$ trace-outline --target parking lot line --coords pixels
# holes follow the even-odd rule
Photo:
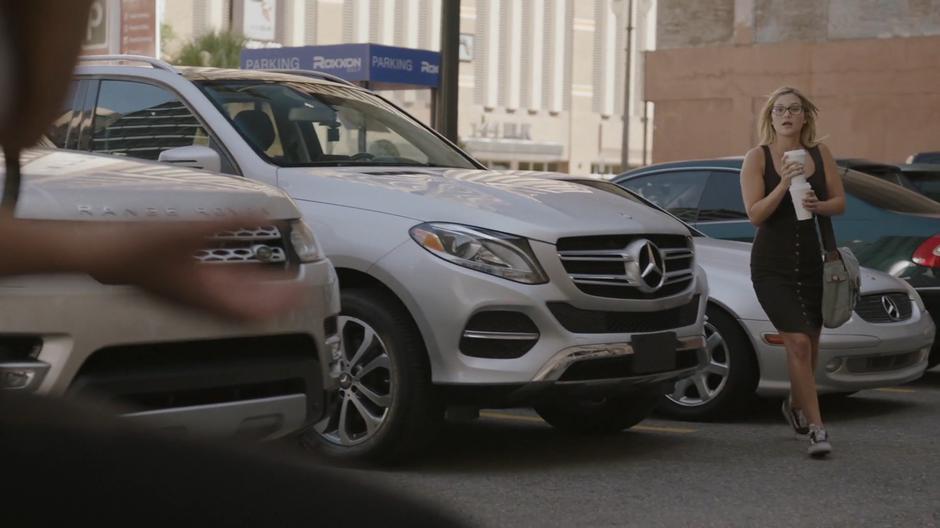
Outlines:
[[[491,418],[533,423],[546,423],[541,418],[530,416],[485,411],[480,413],[480,417],[485,418]],[[659,432],[681,434],[687,434],[697,432],[696,429],[673,427],[669,427],[642,425],[637,425],[631,428],[631,430],[652,432]]]
[[[914,393],[917,391],[913,389],[900,388],[886,387],[881,388],[877,388],[873,390],[882,392],[897,393]]]
[[[655,432],[660,432],[682,434],[687,434],[697,432],[696,429],[673,427],[652,426],[644,425],[637,425],[629,429],[631,430]]]

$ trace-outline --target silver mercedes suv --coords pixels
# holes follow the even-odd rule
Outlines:
[[[281,317],[262,323],[234,322],[166,303],[127,285],[102,283],[87,275],[22,276],[0,279],[0,389],[58,396],[94,398],[108,402],[126,419],[187,434],[249,436],[267,440],[297,432],[322,417],[325,408],[324,391],[334,391],[338,379],[331,370],[340,351],[337,323],[339,296],[336,274],[291,200],[276,188],[186,168],[67,151],[35,149],[22,153],[23,185],[15,216],[23,219],[110,222],[201,220],[241,215],[263,218],[266,223],[215,234],[195,256],[205,265],[226,266],[253,264],[285,270],[285,279],[307,293],[302,304]]]
[[[532,406],[553,426],[583,432],[617,431],[638,423],[652,411],[664,383],[695,371],[702,346],[707,279],[695,262],[690,232],[679,222],[637,201],[625,209],[621,197],[573,183],[488,169],[376,93],[319,74],[180,68],[144,57],[87,57],[76,71],[73,99],[49,134],[57,146],[214,169],[279,186],[297,202],[305,220],[312,225],[339,275],[342,303],[339,325],[344,347],[338,390],[331,395],[331,412],[308,432],[309,443],[337,457],[397,458],[426,444],[447,408],[475,411],[482,407]]]

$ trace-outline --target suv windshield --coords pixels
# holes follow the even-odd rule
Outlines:
[[[358,89],[318,83],[246,80],[213,80],[196,82],[254,149],[272,163],[281,166],[395,165],[400,166],[435,166],[473,169],[477,168],[472,162],[407,116],[380,98]]]

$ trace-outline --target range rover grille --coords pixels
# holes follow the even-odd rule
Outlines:
[[[196,252],[195,258],[201,262],[211,264],[262,264],[275,266],[286,267],[291,259],[288,249],[288,242],[282,231],[278,226],[268,225],[222,232],[216,234],[208,239],[210,245]]]

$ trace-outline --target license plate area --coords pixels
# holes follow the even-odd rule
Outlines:
[[[677,353],[678,341],[675,332],[660,332],[662,333],[643,334],[634,336],[631,343],[633,348],[633,371],[638,374],[663,372],[677,369]]]

